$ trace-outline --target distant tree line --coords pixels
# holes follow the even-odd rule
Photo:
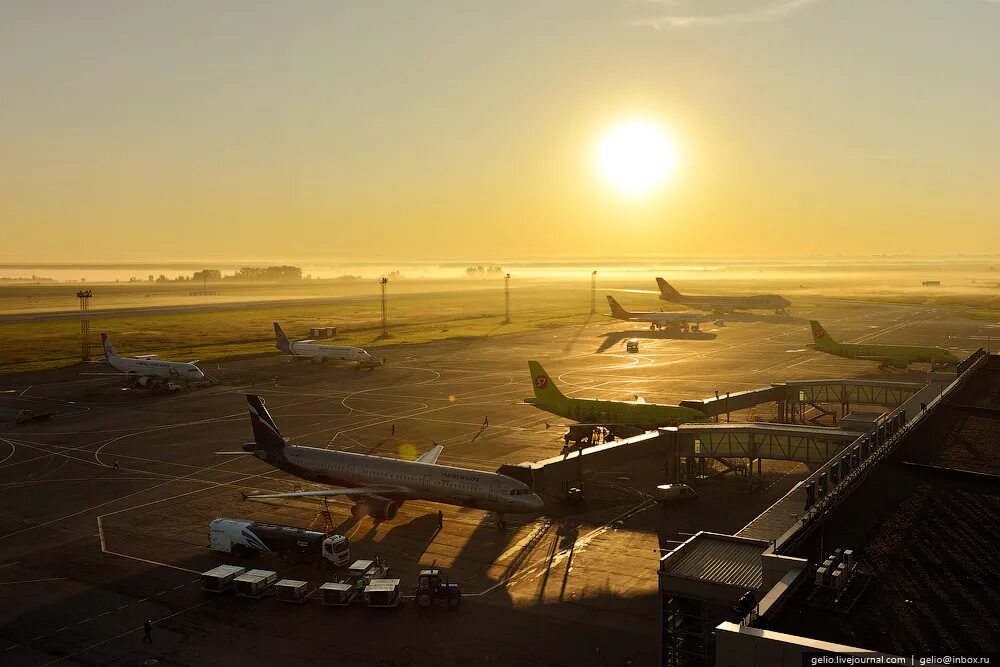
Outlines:
[[[148,275],[147,281],[151,283],[182,282],[212,282],[231,281],[290,282],[303,280],[302,269],[294,266],[272,266],[270,267],[244,267],[229,275],[224,275],[220,269],[205,269],[195,272],[190,276],[180,275],[171,279],[162,274],[155,278],[153,274]],[[140,278],[133,276],[129,279],[130,283],[141,282]],[[311,275],[305,278],[311,279]]]

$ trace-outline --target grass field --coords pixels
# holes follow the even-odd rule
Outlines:
[[[512,323],[502,325],[504,302],[502,289],[395,295],[389,302],[390,339],[380,339],[381,327],[380,305],[377,297],[320,305],[290,305],[256,306],[212,312],[185,312],[107,316],[95,313],[91,321],[92,355],[100,356],[99,333],[109,332],[119,353],[127,356],[146,353],[159,354],[163,359],[208,361],[239,355],[275,352],[272,322],[277,320],[291,338],[307,338],[311,326],[338,326],[338,335],[331,343],[364,346],[378,356],[377,348],[387,344],[419,343],[448,338],[491,336],[585,322],[589,317],[589,292],[564,286],[512,289]],[[15,372],[65,366],[80,360],[79,323],[73,319],[10,323],[2,325],[4,335],[0,340],[0,372]],[[45,351],[45,359],[39,358],[39,351]]]
[[[394,280],[390,285],[389,317],[391,338],[380,339],[380,309],[376,281],[314,280],[293,284],[222,283],[208,288],[221,291],[214,297],[189,296],[189,291],[203,288],[197,283],[112,283],[85,285],[94,290],[91,318],[92,356],[100,357],[99,335],[103,330],[112,335],[119,352],[125,355],[152,353],[166,359],[211,361],[228,357],[275,352],[272,321],[279,321],[292,338],[307,338],[310,326],[337,326],[340,334],[332,342],[370,347],[375,357],[383,344],[410,344],[450,338],[493,336],[585,322],[590,318],[589,272],[572,280],[534,279],[513,280],[511,323],[502,325],[504,306],[502,279]],[[664,273],[687,293],[748,294],[774,291],[784,294],[799,308],[830,299],[956,308],[981,321],[1000,321],[1000,290],[978,273],[949,275],[943,287],[922,288],[919,272],[850,272],[823,274],[777,272],[735,276],[693,271],[679,277]],[[61,319],[3,323],[0,339],[0,372],[8,373],[72,365],[80,359],[79,323],[75,317]],[[30,315],[48,312],[72,312],[77,306],[78,283],[0,284],[0,314]],[[607,312],[604,294],[614,294],[627,310],[658,310],[672,307],[657,299],[651,274],[641,280],[607,280],[598,291],[598,313]],[[178,308],[167,312],[139,312],[151,308]]]

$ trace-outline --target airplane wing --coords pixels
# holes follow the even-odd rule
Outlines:
[[[348,496],[355,495],[373,495],[407,493],[411,490],[406,487],[400,486],[370,486],[368,487],[342,488],[294,492],[246,495],[246,498],[251,500],[271,498],[298,497]]]
[[[414,461],[422,463],[432,464],[436,463],[440,455],[443,451],[444,447],[440,445],[435,445],[433,448],[417,457]]]

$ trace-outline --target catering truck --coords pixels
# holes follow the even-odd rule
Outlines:
[[[209,547],[214,550],[239,556],[250,556],[265,552],[272,552],[284,560],[294,563],[302,561],[318,562],[325,567],[344,567],[351,563],[349,541],[345,536],[308,530],[291,526],[271,524],[241,519],[216,518],[209,524]]]

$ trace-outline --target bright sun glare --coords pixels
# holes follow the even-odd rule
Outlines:
[[[597,160],[601,172],[606,180],[619,191],[632,195],[641,195],[647,193],[665,180],[673,172],[677,162],[677,152],[671,140],[660,127],[646,121],[631,121],[614,126],[602,139],[598,147]]]

